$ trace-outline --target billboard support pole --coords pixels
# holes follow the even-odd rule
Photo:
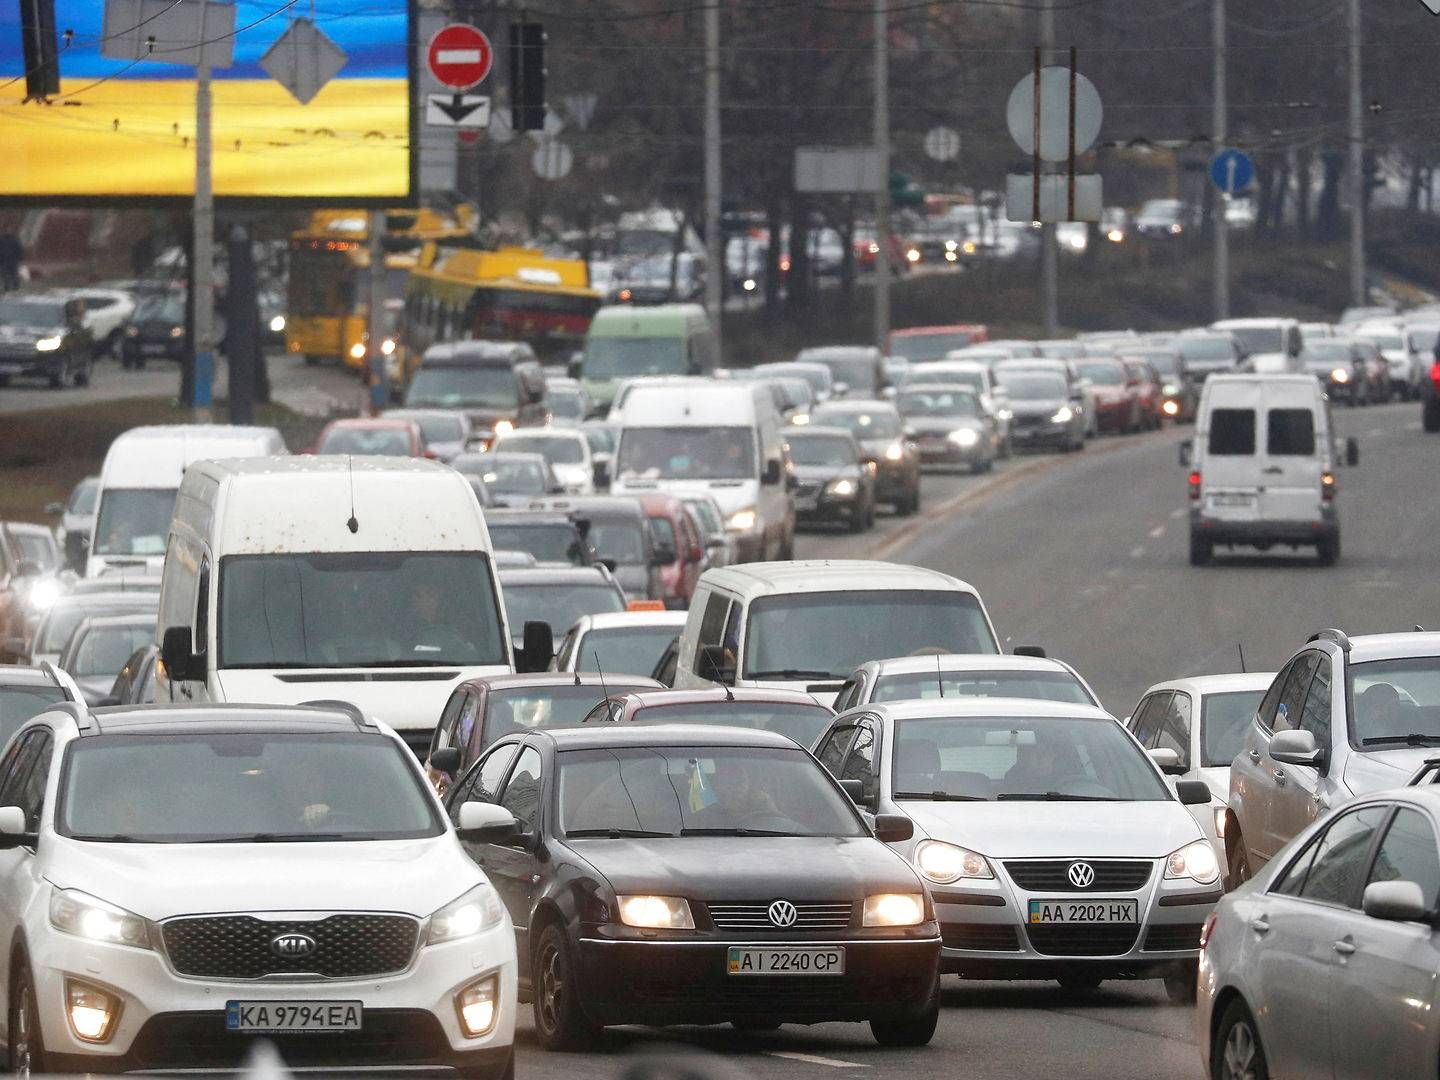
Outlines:
[[[380,415],[388,400],[386,358],[383,350],[384,338],[385,285],[386,281],[383,240],[386,223],[385,211],[378,210],[370,212],[367,232],[369,253],[367,319],[367,381],[370,389],[368,409],[371,416]]]
[[[194,381],[194,420],[199,423],[210,423],[213,392],[214,366],[214,303],[213,280],[214,210],[211,165],[211,70],[207,63],[199,63],[196,69],[196,142],[195,185],[193,211],[193,239]]]
[[[891,158],[890,151],[888,20],[888,0],[874,0],[874,71],[873,140],[882,166],[875,200],[876,236],[879,247],[874,268],[874,334],[876,346],[883,351],[888,347],[891,317],[891,195],[889,182]]]

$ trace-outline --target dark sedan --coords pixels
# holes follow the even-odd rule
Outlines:
[[[68,385],[88,385],[93,365],[93,338],[83,324],[84,304],[82,300],[51,294],[18,292],[0,297],[0,386],[7,385],[11,377],[31,377],[45,379],[53,389]]]
[[[847,429],[806,427],[787,431],[786,438],[797,486],[794,493],[796,521],[803,524],[834,522],[844,524],[854,533],[873,527],[876,499],[876,466],[863,459],[862,447]]]
[[[148,359],[165,359],[178,362],[186,356],[185,331],[185,301],[182,293],[161,293],[144,297],[121,332],[120,355],[123,369],[142,369]]]
[[[1062,375],[1028,370],[1014,371],[1001,367],[996,374],[1008,393],[1013,416],[1011,427],[1011,441],[1017,447],[1048,447],[1066,452],[1085,448],[1085,418],[1078,402],[1070,396],[1070,388]]]
[[[587,724],[602,722],[703,725],[761,729],[781,733],[802,746],[812,746],[833,719],[834,711],[806,692],[770,687],[715,687],[689,690],[647,690],[614,695],[592,708],[585,718]]]
[[[547,1049],[582,1047],[606,1024],[732,1024],[744,1028],[772,1028],[783,1023],[868,1022],[877,1042],[901,1047],[928,1044],[937,1023],[939,936],[932,905],[915,871],[884,844],[912,836],[909,820],[880,814],[873,833],[845,793],[809,753],[779,734],[750,729],[603,725],[503,738],[452,790],[446,805],[455,818],[466,801],[498,803],[516,818],[514,835],[503,842],[465,844],[500,893],[516,928],[521,999],[533,1002],[537,1040]]]
[[[816,408],[811,414],[811,426],[846,428],[860,442],[866,457],[877,464],[876,500],[891,505],[901,515],[913,515],[920,507],[920,455],[914,442],[904,437],[900,415],[893,404],[884,401],[847,399],[840,401],[832,401]]]

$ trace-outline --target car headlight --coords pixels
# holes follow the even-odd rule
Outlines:
[[[1003,408],[996,411],[996,417],[1001,420],[1012,420],[1014,416],[1013,410],[1007,408]]]
[[[59,581],[53,578],[42,578],[34,583],[28,591],[27,602],[32,611],[41,612],[49,609],[62,593],[63,589]]]
[[[1174,223],[1169,226],[1169,231],[1173,234],[1180,234],[1183,230],[1183,226],[1178,223]]]
[[[184,337],[185,331],[183,326],[174,326],[169,332],[170,337],[177,340]]]
[[[1075,415],[1073,410],[1068,406],[1061,406],[1050,418],[1050,422],[1059,424],[1069,422]]]
[[[903,443],[899,441],[895,441],[887,447],[884,454],[885,458],[890,461],[895,462],[902,460],[904,453],[904,447]]]
[[[987,861],[982,855],[960,846],[934,840],[923,840],[916,846],[913,858],[914,864],[927,879],[938,884],[950,884],[965,878],[982,880],[993,879],[994,875]]]
[[[1162,387],[1162,393],[1166,395],[1177,395],[1180,391],[1178,384],[1170,383],[1165,383]]]
[[[1348,382],[1350,378],[1350,374],[1345,368],[1335,368],[1330,374],[1331,380],[1337,383],[1343,384]]]
[[[275,315],[270,320],[268,325],[271,332],[276,333],[283,332],[286,326],[286,319],[284,315]]]
[[[1208,840],[1199,839],[1172,853],[1166,861],[1165,879],[1189,878],[1200,884],[1210,884],[1219,879],[1219,864],[1213,847]]]
[[[384,356],[389,356],[394,353],[396,346],[396,342],[392,339],[387,338],[382,342],[381,351]]]
[[[78,890],[56,889],[50,894],[49,919],[52,928],[90,941],[152,949],[148,922],[143,918],[117,906]]]
[[[357,342],[348,349],[350,358],[358,360],[363,359],[366,355],[366,348],[364,343]]]
[[[1114,243],[1121,243],[1124,239],[1124,233],[1118,229],[1112,229],[1107,232],[1107,239]]]
[[[864,903],[862,923],[863,927],[903,927],[919,925],[925,920],[925,905],[923,893],[885,893],[867,896]]]
[[[660,929],[694,929],[694,920],[687,900],[683,898],[651,895],[622,895],[617,897],[620,920],[623,924],[637,928]]]
[[[949,441],[963,448],[973,447],[978,441],[978,434],[972,429],[965,428],[956,430],[951,432],[948,437]]]
[[[794,426],[804,426],[810,424],[810,417],[808,413],[794,413],[789,419],[789,423]]]
[[[514,425],[512,421],[504,419],[500,419],[494,426],[494,431],[497,436],[513,433],[514,429]]]
[[[1177,416],[1179,413],[1179,403],[1173,400],[1168,400],[1163,403],[1162,410],[1167,416]]]
[[[855,494],[855,484],[849,479],[842,478],[833,481],[826,487],[829,494],[841,497],[847,497]]]
[[[728,524],[729,528],[735,530],[743,532],[751,530],[755,526],[756,520],[756,511],[752,508],[747,508],[739,511],[732,515]]]
[[[133,325],[127,325],[124,330],[125,337],[133,338],[138,337],[140,332],[138,327]]]
[[[40,352],[45,352],[56,351],[61,347],[62,339],[59,335],[42,337],[35,342],[35,349]]]
[[[501,921],[503,910],[497,892],[487,883],[482,883],[432,914],[424,944],[431,945],[468,938],[493,928]]]

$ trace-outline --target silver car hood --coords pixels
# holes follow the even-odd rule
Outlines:
[[[993,858],[1161,858],[1203,835],[1193,816],[1177,801],[1140,802],[1026,801],[937,803],[930,801],[905,801],[898,804],[915,821],[917,836],[922,832],[935,839],[955,843]]]
[[[1344,766],[1342,781],[1351,795],[1357,796],[1389,788],[1404,786],[1408,780],[1429,758],[1440,757],[1440,748],[1422,748],[1403,747],[1386,750],[1368,750],[1362,753],[1349,753]]]

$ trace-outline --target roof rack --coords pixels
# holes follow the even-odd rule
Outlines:
[[[81,735],[99,733],[98,722],[89,708],[84,702],[67,700],[53,703],[46,711],[56,710],[66,712],[75,722]]]
[[[66,691],[67,696],[69,691],[64,681],[59,677],[57,667],[52,661],[46,660],[42,660],[38,665],[42,672],[48,676],[57,686]]]
[[[1350,639],[1342,630],[1335,628],[1325,628],[1311,635],[1307,640],[1307,644],[1319,641],[1329,641],[1335,643],[1344,653],[1349,654],[1352,647]]]
[[[343,713],[351,719],[360,730],[365,731],[378,732],[378,727],[372,722],[367,719],[361,709],[352,702],[339,699],[316,699],[299,703],[301,707],[314,708]]]

